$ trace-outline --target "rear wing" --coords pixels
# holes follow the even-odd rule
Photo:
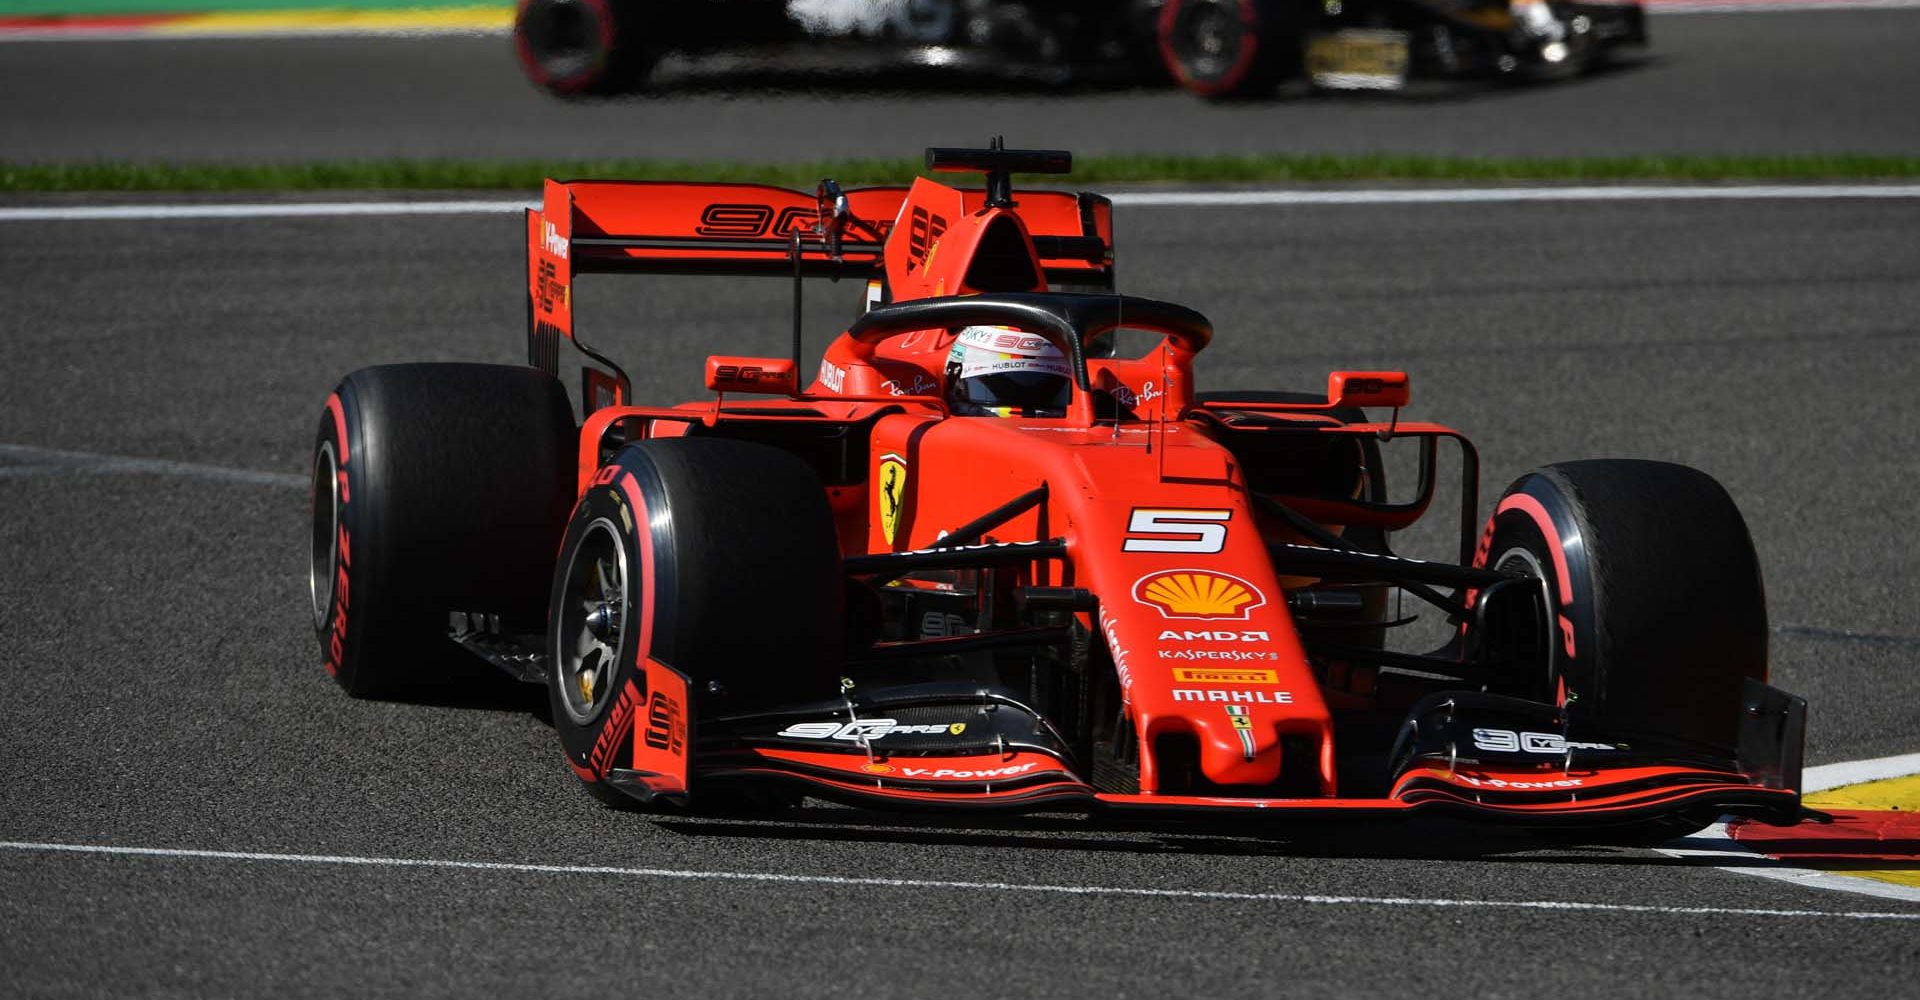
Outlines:
[[[528,329],[529,364],[557,375],[560,342],[565,339],[617,374],[619,367],[574,338],[571,286],[576,274],[619,273],[786,277],[883,278],[883,244],[900,216],[909,187],[856,188],[843,193],[852,219],[835,247],[824,237],[818,197],[796,190],[755,184],[547,180],[540,208],[527,211]],[[1049,284],[1104,288],[1114,286],[1112,204],[1107,198],[1089,193],[1021,190],[1016,210],[1031,236]],[[589,368],[583,410],[626,402],[625,378],[597,380]],[[986,191],[961,191],[967,212],[984,207]]]
[[[815,195],[766,185],[629,181],[549,182],[538,215],[551,227],[541,234],[540,248],[566,249],[574,273],[639,273],[790,276],[794,273],[793,236],[800,236],[800,272],[809,277],[879,277],[882,245],[910,191],[905,187],[857,188],[844,192],[851,215],[867,225],[851,225],[835,256],[820,233],[820,209]],[[1094,194],[1051,191],[1021,191],[1017,211],[1029,231],[1050,283],[1112,285],[1112,213],[1110,200]],[[967,211],[976,211],[985,204],[985,191],[963,191]]]

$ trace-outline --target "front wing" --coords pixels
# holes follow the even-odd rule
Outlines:
[[[688,763],[687,793],[666,798],[697,797],[700,788],[740,782],[781,784],[821,798],[870,807],[997,810],[1002,812],[1099,811],[1227,816],[1282,812],[1294,817],[1379,817],[1441,814],[1525,826],[1607,827],[1682,815],[1705,822],[1723,815],[1741,815],[1787,825],[1804,818],[1799,791],[1806,702],[1762,684],[1748,682],[1742,742],[1732,756],[1642,738],[1631,753],[1584,750],[1607,744],[1562,741],[1550,760],[1461,750],[1463,738],[1482,724],[1515,725],[1517,701],[1464,694],[1431,697],[1409,713],[1386,794],[1372,797],[1281,797],[1157,794],[1098,787],[1075,763],[1076,755],[1044,719],[1010,699],[979,691],[970,696],[919,697],[862,714],[848,701],[837,714],[828,706],[711,721]],[[938,725],[912,724],[936,717],[969,721]],[[611,778],[622,788],[620,769]]]

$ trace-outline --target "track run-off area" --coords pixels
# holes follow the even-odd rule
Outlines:
[[[534,691],[486,676],[431,706],[347,700],[318,667],[307,609],[305,463],[321,400],[346,370],[400,360],[518,361],[524,349],[520,193],[459,207],[326,211],[311,200],[223,199],[14,200],[0,217],[1,330],[12,350],[0,402],[0,630],[9,648],[0,735],[0,966],[19,995],[298,993],[445,995],[634,989],[710,995],[841,995],[851,979],[882,995],[1262,995],[1290,991],[1745,996],[1815,981],[1831,996],[1898,995],[1920,969],[1920,902],[1745,874],[1782,866],[1699,837],[1662,851],[1586,847],[1455,825],[1142,826],[1051,815],[1014,819],[888,814],[819,806],[754,821],[607,811],[574,787]],[[1536,194],[1284,200],[1288,193],[1126,192],[1117,215],[1122,288],[1199,307],[1220,330],[1197,369],[1203,388],[1317,387],[1331,368],[1404,367],[1414,379],[1413,417],[1458,425],[1482,447],[1484,500],[1529,467],[1574,457],[1651,457],[1695,464],[1724,482],[1749,519],[1769,586],[1774,684],[1810,698],[1812,766],[1913,755],[1920,726],[1914,537],[1920,425],[1905,384],[1920,366],[1920,196],[1827,194],[1557,199]],[[706,353],[784,351],[789,290],[785,282],[603,278],[577,288],[582,334],[629,363],[640,399],[695,398]],[[819,282],[809,287],[807,341],[815,351],[858,309],[860,288]],[[390,196],[358,192],[329,204],[389,206]]]

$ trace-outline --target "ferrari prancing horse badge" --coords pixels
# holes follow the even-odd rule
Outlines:
[[[883,456],[878,477],[879,486],[880,518],[883,535],[889,547],[894,543],[904,500],[907,471],[906,461],[898,455],[889,453]]]

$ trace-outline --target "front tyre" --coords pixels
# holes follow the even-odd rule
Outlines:
[[[550,696],[555,727],[570,766],[592,795],[613,804],[629,802],[607,780],[632,760],[635,723],[649,699],[647,661],[651,659],[689,678],[690,714],[748,711],[797,699],[831,697],[837,689],[844,631],[844,586],[834,519],[818,476],[800,458],[772,447],[727,439],[684,438],[647,441],[627,448],[598,473],[568,522],[549,601]]]
[[[1554,599],[1555,612],[1500,686],[1502,693],[1565,705],[1572,724],[1611,737],[1653,736],[1681,740],[1719,751],[1732,750],[1738,739],[1744,682],[1767,677],[1768,635],[1761,571],[1745,522],[1724,488],[1706,474],[1684,466],[1640,460],[1593,460],[1551,465],[1523,476],[1507,490],[1487,526],[1474,562],[1541,578]]]

